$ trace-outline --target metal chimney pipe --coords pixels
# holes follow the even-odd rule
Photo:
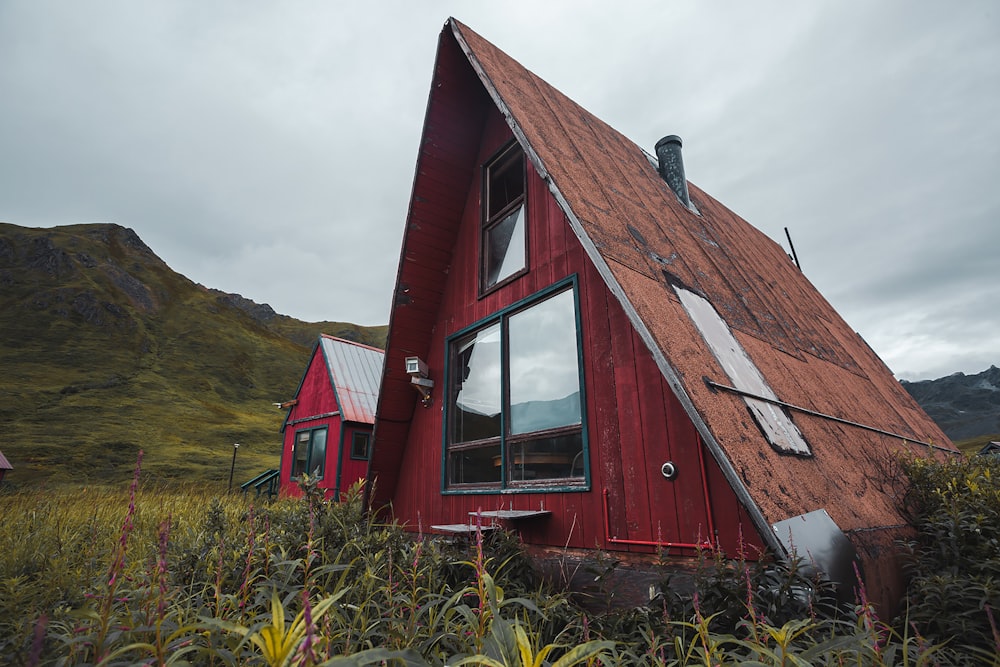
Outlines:
[[[682,139],[676,135],[669,135],[656,142],[655,149],[659,166],[658,170],[661,176],[673,191],[681,202],[689,209],[693,208],[689,195],[682,157]]]

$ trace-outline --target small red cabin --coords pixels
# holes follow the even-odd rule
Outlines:
[[[903,449],[954,451],[948,439],[892,377],[891,372],[805,278],[780,246],[685,180],[678,137],[665,137],[650,155],[465,26],[450,19],[440,37],[395,288],[367,494],[373,509],[387,508],[414,532],[461,532],[473,522],[497,522],[517,529],[528,545],[685,556],[709,542],[732,555],[749,546],[782,554],[797,548],[822,563],[826,544],[838,544],[825,566],[842,581],[852,580],[854,552],[861,560],[872,597],[892,604],[898,572],[886,555],[904,523],[884,477],[886,462]]]
[[[302,473],[319,477],[318,487],[325,490],[326,497],[338,500],[340,493],[367,476],[372,431],[384,356],[383,350],[323,334],[314,347],[308,365],[281,428],[284,435],[280,468],[280,490],[283,495],[299,495],[301,491],[297,484]]]

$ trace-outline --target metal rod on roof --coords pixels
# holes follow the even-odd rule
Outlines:
[[[786,226],[784,229],[791,251],[793,261],[797,267],[801,272],[801,268],[790,234],[789,230]]]
[[[779,406],[805,414],[884,435],[947,452],[952,454],[956,453],[955,451],[935,444],[919,441],[909,437],[867,425],[837,417],[785,402],[775,398],[771,398],[715,382],[706,377],[703,382],[710,388],[719,389]]]

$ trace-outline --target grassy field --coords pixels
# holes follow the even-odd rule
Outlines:
[[[192,486],[145,485],[138,467],[132,485],[0,493],[0,655],[12,665],[371,665],[694,665],[997,665],[1000,640],[989,606],[1000,604],[1000,590],[975,588],[984,582],[973,572],[953,572],[949,597],[934,599],[928,595],[943,572],[934,555],[913,544],[915,583],[909,602],[910,616],[893,622],[878,617],[862,595],[853,607],[837,606],[827,597],[826,586],[788,565],[736,562],[706,551],[696,579],[697,597],[668,594],[649,607],[598,614],[584,612],[573,595],[540,581],[515,536],[504,533],[459,544],[437,539],[412,539],[397,526],[380,524],[363,515],[356,491],[344,504],[330,504],[308,485],[304,498],[256,505],[249,499]],[[995,569],[1000,557],[973,534],[1000,528],[1000,465],[913,463],[908,467],[914,480],[910,501],[920,531],[954,516],[966,517],[951,535],[960,551],[940,554],[958,567],[970,560]],[[974,505],[983,516],[977,524],[964,514]]]

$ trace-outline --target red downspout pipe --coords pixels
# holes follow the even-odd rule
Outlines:
[[[707,542],[699,543],[672,542],[658,541],[633,540],[623,539],[611,536],[610,532],[609,509],[609,491],[605,488],[603,492],[604,508],[604,521],[606,541],[613,544],[661,547],[689,548],[694,549],[711,548],[711,544]]]
[[[609,492],[606,487],[603,491],[603,505],[605,536],[607,542],[614,544],[675,548],[688,548],[693,549],[712,548],[711,542],[692,543],[684,542],[673,542],[623,539],[611,536],[609,506]],[[712,509],[707,481],[707,476],[702,449],[702,444],[699,437],[698,446],[699,462],[708,519],[708,526],[710,535],[715,536],[714,523],[712,517]]]

